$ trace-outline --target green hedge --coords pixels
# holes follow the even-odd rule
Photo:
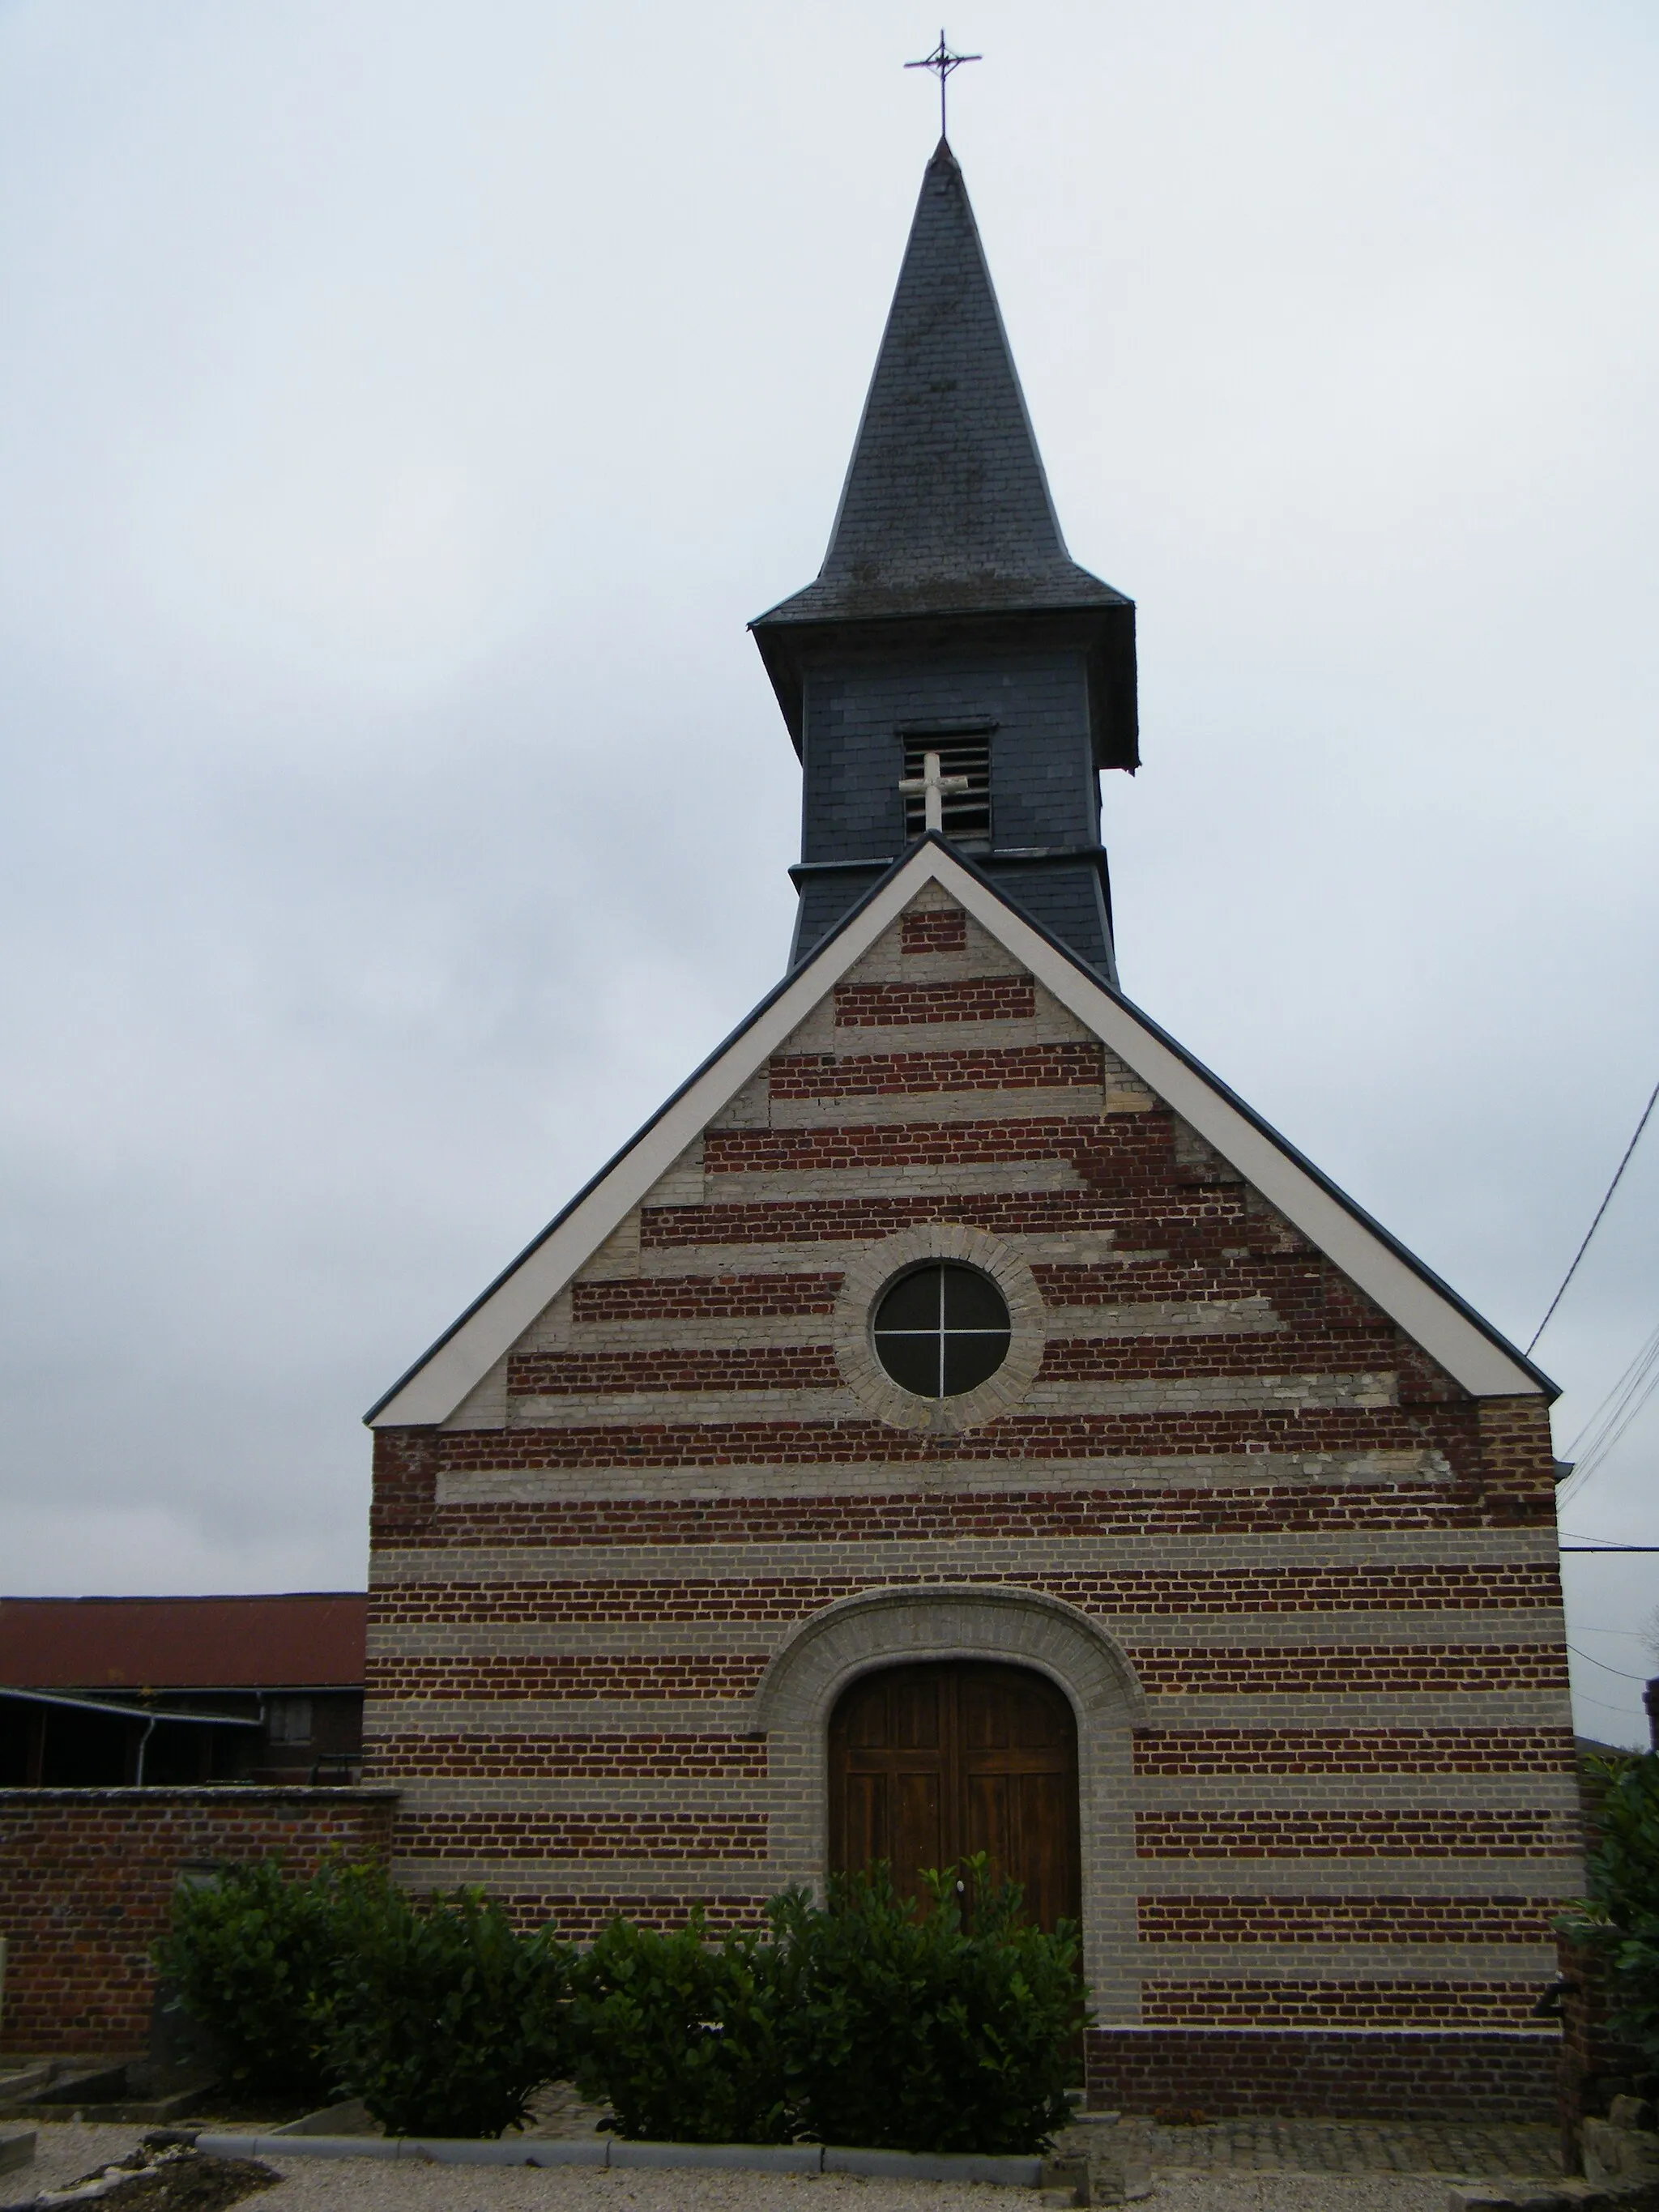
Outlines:
[[[1575,1940],[1601,1952],[1607,1964],[1610,1999],[1609,2027],[1637,2056],[1644,2069],[1645,2091],[1659,2090],[1659,1753],[1650,1753],[1625,1759],[1587,1761],[1591,1835],[1588,1860],[1589,1894],[1583,1904],[1556,1923]]]
[[[989,1884],[983,1856],[928,1878],[933,1903],[925,1917],[896,1895],[884,1868],[832,1880],[828,1907],[815,1907],[802,1892],[785,1896],[771,1907],[779,2027],[796,2131],[811,2139],[843,2144],[928,2151],[1029,2152],[1045,2148],[1068,2115],[1065,2093],[1085,2016],[1076,1931],[1066,1923],[1050,1936],[1022,1919],[1018,1888]]]
[[[700,1914],[670,1935],[616,1920],[585,1954],[558,1942],[550,1926],[525,1936],[475,1890],[417,1905],[397,1892],[377,1868],[332,1868],[299,1881],[272,1863],[227,1868],[214,1887],[181,1890],[158,1962],[191,2013],[217,2034],[241,2083],[307,2098],[356,2094],[392,2133],[492,2136],[520,2122],[540,2083],[570,2077],[626,2136],[700,2142],[812,2140],[920,2150],[1026,2152],[1044,2147],[1066,2115],[1065,2092],[1085,2018],[1075,1929],[1046,1935],[1022,1919],[1018,1889],[991,1885],[981,1858],[933,1877],[926,1915],[896,1896],[884,1869],[833,1881],[826,1905],[796,1890],[771,1902],[765,1931],[709,1942]]]
[[[794,2133],[777,2022],[775,1948],[753,1935],[729,1936],[718,1946],[707,1942],[702,1913],[695,1911],[684,1929],[665,1936],[617,1918],[573,1966],[573,2027],[576,2086],[584,2098],[610,2106],[617,2132],[630,2138],[689,2142],[783,2142]]]
[[[331,1865],[304,1881],[287,1876],[279,1859],[223,1867],[210,1882],[183,1884],[175,1891],[171,1931],[156,1947],[155,1962],[161,1979],[174,1985],[186,2010],[210,2030],[222,2051],[232,2082],[273,2096],[319,2103],[334,2094],[335,2074],[327,2053],[326,2006],[348,1946],[348,1892],[357,1884],[379,1879],[373,1872]]]
[[[307,1880],[286,1876],[277,1861],[226,1865],[210,1885],[182,1887],[175,1893],[172,1931],[156,1948],[156,1965],[190,2013],[210,2029],[225,2053],[231,2079],[241,2087],[314,2104],[358,2095],[391,2133],[494,2136],[520,2120],[534,2089],[568,2070],[562,2002],[571,1959],[550,1927],[528,1938],[518,1935],[500,1906],[471,1890],[416,1905],[394,1888],[378,1865],[329,1865]]]

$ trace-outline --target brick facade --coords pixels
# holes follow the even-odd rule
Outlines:
[[[391,1835],[393,1795],[383,1790],[218,1785],[202,1788],[8,1790],[0,1802],[0,1933],[8,1942],[3,2028],[6,2047],[13,2051],[137,2053],[148,2047],[155,1980],[149,1951],[169,1924],[172,1899],[181,1868],[222,1860],[251,1860],[280,1855],[295,1871],[310,1871],[331,1851],[351,1857],[386,1855]]]
[[[717,1927],[752,1920],[769,1893],[823,1875],[824,1735],[836,1694],[861,1668],[940,1653],[1036,1666],[1065,1687],[1078,1713],[1092,2079],[1111,2101],[1363,2112],[1531,2112],[1553,2081],[1559,2039],[1530,2015],[1555,1966],[1550,1916],[1582,1883],[1546,1400],[1473,1394],[1224,1158],[936,882],[919,891],[441,1420],[377,1431],[368,1732],[371,1775],[399,1787],[395,1863],[417,1886],[473,1881],[583,1936],[619,1910],[666,1925],[702,1900]],[[870,1297],[902,1259],[954,1253],[996,1277],[1014,1315],[1006,1370],[931,1416],[879,1373],[866,1334]]]

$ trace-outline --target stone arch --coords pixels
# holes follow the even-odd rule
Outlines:
[[[1132,1664],[1116,1641],[1090,1616],[1048,1595],[1005,1583],[890,1585],[845,1598],[803,1622],[773,1656],[755,1696],[753,1724],[766,1735],[772,1805],[772,1862],[788,1879],[821,1887],[828,1856],[829,1722],[837,1699],[852,1680],[878,1668],[933,1660],[986,1660],[1032,1668],[1056,1683],[1069,1698],[1077,1717],[1084,1943],[1092,2002],[1103,2020],[1135,2018],[1133,1821],[1131,1798],[1133,1732],[1145,1714],[1142,1692]]]

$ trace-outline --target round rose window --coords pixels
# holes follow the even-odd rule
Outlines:
[[[995,1282],[976,1269],[953,1262],[928,1262],[902,1275],[882,1297],[875,1313],[872,1334],[876,1355],[887,1375],[903,1389],[926,1399],[944,1399],[965,1395],[989,1378],[1003,1364],[1010,1342],[1009,1310]]]

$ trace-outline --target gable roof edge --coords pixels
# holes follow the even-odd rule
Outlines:
[[[1558,1387],[1464,1299],[1158,1024],[1012,904],[976,866],[939,835],[931,832],[899,856],[802,964],[786,975],[362,1417],[370,1427],[442,1423],[797,1024],[894,920],[922,880],[937,879],[1049,989],[1474,1396],[1559,1395]]]
[[[1014,907],[968,857],[946,845],[944,848],[951,862],[1042,949],[1046,961],[1026,960],[1033,973],[1091,1027],[1236,1167],[1331,1258],[1335,1259],[1413,1338],[1429,1349],[1476,1395],[1540,1395],[1553,1401],[1561,1388],[1431,1268],[1158,1023],[1081,961],[1078,955],[1041,925]],[[1444,1304],[1510,1372],[1508,1388],[1470,1382],[1444,1354],[1425,1342],[1420,1330],[1331,1249],[1328,1241],[1304,1224],[1266,1179],[1237,1157],[1238,1147],[1206,1125],[1208,1116],[1188,1109],[1197,1100],[1170,1096],[1183,1086],[1150,1073],[1057,984],[1051,963],[1062,963],[1073,983],[1107,1001],[1232,1117],[1269,1148],[1297,1178],[1304,1179],[1437,1301]],[[964,896],[963,903],[985,927],[992,927],[986,915]],[[995,931],[1006,945],[1006,931]]]
[[[644,1153],[650,1170],[638,1196],[644,1195],[715,1112],[729,1099],[775,1048],[769,1042],[678,1143],[671,1136],[650,1145],[664,1126],[782,1001],[801,991],[810,1008],[813,994],[801,990],[809,976],[853,932],[860,939],[841,963],[844,970],[890,922],[885,915],[871,927],[860,928],[871,908],[918,857],[914,846],[898,855],[802,963],[789,971],[713,1049],[652,1115],[598,1170],[544,1227],[525,1246],[362,1416],[365,1425],[421,1425],[444,1419],[491,1367],[506,1345],[491,1354],[439,1413],[393,1410],[489,1307],[616,1175]],[[510,1345],[638,1200],[635,1196],[620,1206],[616,1220],[600,1231],[507,1340]],[[804,1016],[804,1012],[789,1015],[781,1030],[786,1036]],[[930,836],[921,842],[944,844]]]

